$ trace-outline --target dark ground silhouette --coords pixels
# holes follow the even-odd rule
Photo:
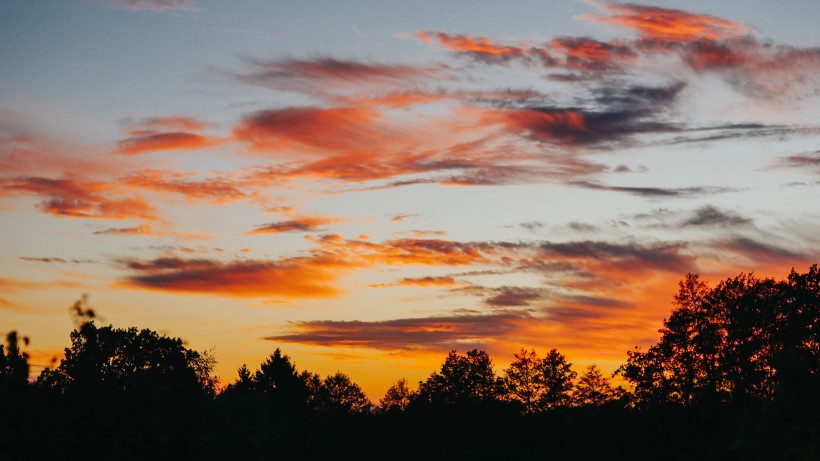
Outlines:
[[[579,373],[555,348],[541,358],[535,350],[522,349],[504,372],[498,376],[486,351],[449,352],[436,372],[414,386],[402,378],[389,388],[378,405],[371,404],[358,385],[342,372],[323,377],[298,367],[278,348],[253,372],[243,365],[233,383],[217,390],[213,356],[186,348],[181,340],[146,330],[95,326],[95,313],[80,302],[71,308],[77,327],[71,334],[71,345],[58,365],[30,381],[26,339],[10,332],[0,350],[0,456],[4,459],[421,459],[704,460],[816,460],[820,458],[820,276],[817,264],[804,273],[792,271],[786,280],[760,279],[749,273],[729,278],[710,288],[693,273],[681,280],[670,317],[664,320],[659,341],[648,349],[629,351],[624,365],[617,371],[630,385],[613,389],[610,379],[593,366]]]

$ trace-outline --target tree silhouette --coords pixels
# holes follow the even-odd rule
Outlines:
[[[526,413],[533,413],[541,408],[537,404],[541,399],[545,391],[543,380],[543,374],[540,366],[541,362],[534,350],[527,351],[526,349],[522,348],[519,353],[513,355],[515,359],[505,371],[505,376],[504,380],[507,396],[513,400],[521,403]]]
[[[534,350],[521,349],[519,353],[514,354],[515,360],[505,372],[505,384],[508,398],[521,403],[527,413],[539,412],[568,405],[570,401],[570,392],[573,386],[572,382],[576,375],[567,361],[565,356],[553,348],[542,360]]]
[[[38,378],[38,383],[43,387],[64,393],[90,396],[125,394],[171,398],[194,397],[211,394],[210,383],[215,382],[210,375],[213,365],[213,360],[185,347],[180,339],[160,335],[148,329],[116,329],[111,326],[97,328],[92,321],[71,332],[72,347],[65,349],[65,356],[56,369],[44,371]]]
[[[448,405],[494,401],[503,395],[503,380],[496,377],[492,367],[492,362],[486,351],[474,349],[461,356],[454,350],[449,353],[441,367],[440,372],[433,372],[426,381],[420,382],[417,396],[417,400],[430,403],[444,404]]]
[[[321,410],[339,414],[360,414],[369,412],[372,405],[360,387],[355,383],[345,374],[337,371],[335,374],[327,376],[321,383],[319,390],[319,404]]]
[[[22,352],[19,346],[20,339],[16,331],[10,331],[6,337],[6,346],[0,344],[0,395],[12,395],[18,393],[28,386],[29,371],[29,356],[26,352]],[[22,341],[26,346],[29,341],[28,337],[23,337]]]
[[[552,349],[542,361],[540,367],[545,391],[542,394],[539,400],[539,407],[543,409],[553,409],[565,406],[569,404],[571,399],[571,392],[573,388],[573,381],[578,374],[570,368],[572,364],[568,362],[565,356],[557,351],[557,349]]]
[[[815,263],[805,274],[796,273],[793,268],[786,282],[781,285],[782,292],[780,309],[776,318],[775,328],[772,335],[772,365],[777,371],[776,377],[777,382],[776,391],[778,397],[787,400],[804,398],[810,395],[816,402],[818,398],[817,388],[820,388],[820,270]]]
[[[580,377],[572,395],[573,403],[577,406],[599,406],[603,405],[616,397],[615,391],[610,384],[609,378],[603,375],[596,365],[591,365],[587,369]]]
[[[792,270],[787,281],[779,282],[772,279],[758,279],[752,274],[743,274],[723,280],[711,289],[695,274],[689,274],[680,282],[670,317],[664,320],[660,341],[644,352],[637,349],[628,353],[627,362],[618,371],[636,387],[634,393],[638,404],[643,405],[671,402],[686,406],[697,405],[713,406],[730,403],[744,405],[748,402],[769,399],[792,392],[807,396],[810,388],[817,386],[820,373],[820,276],[816,264],[803,275]]]
[[[406,379],[402,377],[395,383],[389,387],[384,396],[380,401],[380,410],[383,412],[401,412],[405,411],[410,402],[413,393],[408,387]]]

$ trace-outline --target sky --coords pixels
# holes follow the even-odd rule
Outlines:
[[[488,2],[112,0],[4,0],[0,10],[0,332],[16,331],[31,338],[28,348],[36,374],[69,344],[69,306],[86,294],[102,325],[147,328],[184,339],[190,348],[213,351],[223,384],[232,382],[243,362],[253,369],[279,346],[301,368],[325,375],[342,370],[375,401],[401,376],[415,383],[436,370],[449,350],[487,349],[500,373],[521,347],[564,352],[577,370],[594,363],[610,373],[626,360],[626,351],[655,343],[680,279],[692,271],[711,283],[745,272],[784,279],[792,268],[804,273],[820,253],[820,146],[820,2],[694,1],[658,1],[639,4],[575,0]]]

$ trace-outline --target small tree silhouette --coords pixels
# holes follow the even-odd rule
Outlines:
[[[382,412],[401,412],[405,411],[410,402],[413,393],[412,392],[407,385],[407,380],[402,377],[397,382],[390,386],[381,400],[379,405]]]
[[[573,403],[577,406],[601,406],[615,398],[615,392],[610,383],[609,378],[602,374],[601,370],[595,365],[591,365],[587,369],[580,377],[572,395]]]

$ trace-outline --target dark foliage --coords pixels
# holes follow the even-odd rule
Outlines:
[[[187,349],[180,340],[145,330],[96,327],[83,302],[75,308],[77,327],[58,367],[43,371],[33,384],[28,379],[28,359],[14,331],[0,349],[0,455],[5,459],[322,459],[333,457],[357,459],[409,459],[728,460],[820,460],[820,286],[820,271],[813,265],[806,274],[792,271],[786,280],[762,279],[743,273],[710,287],[692,273],[681,281],[671,314],[663,323],[660,340],[648,349],[631,351],[619,372],[631,385],[630,389],[613,388],[608,377],[593,365],[579,376],[562,354],[553,348],[543,359],[533,350],[522,349],[500,378],[486,351],[450,352],[440,367],[412,391],[402,378],[388,389],[376,412],[360,387],[341,371],[323,378],[298,367],[278,348],[253,373],[243,364],[234,382],[217,394],[213,355]]]

